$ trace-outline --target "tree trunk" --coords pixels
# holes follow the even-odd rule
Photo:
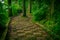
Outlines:
[[[54,12],[54,0],[51,0],[51,5],[50,9],[51,9],[50,13],[52,14],[50,14],[51,20]]]
[[[11,0],[8,0],[8,8],[9,6],[8,10],[9,16],[12,16],[12,11],[11,4]]]
[[[31,14],[32,4],[32,0],[30,0],[30,12]]]
[[[3,12],[2,3],[0,1],[0,13],[2,13]]]
[[[51,3],[50,4],[48,10],[49,10],[48,15],[47,17],[49,18],[46,20],[52,20],[52,18],[54,11],[54,0],[50,0]]]
[[[25,7],[26,2],[25,1],[27,0],[23,0],[23,15],[25,18],[26,14],[26,5]]]

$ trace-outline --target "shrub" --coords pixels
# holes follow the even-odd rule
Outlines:
[[[47,7],[47,4],[45,7],[45,3],[41,8],[36,8],[38,9],[34,12],[32,13],[34,14],[32,14],[35,21],[40,21],[46,18],[46,14],[47,10],[46,11]]]
[[[18,4],[19,3],[12,3],[12,14],[13,16],[18,15],[17,10],[20,9],[21,9]]]
[[[9,19],[8,14],[7,10],[6,12],[7,8],[6,10],[6,6],[5,4],[2,8],[2,10],[0,9],[1,10],[0,13],[0,32],[2,32],[6,27],[6,25]]]

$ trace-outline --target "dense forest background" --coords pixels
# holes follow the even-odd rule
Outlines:
[[[58,0],[4,0],[0,1],[0,36],[2,33],[2,31],[3,33],[6,28],[6,25],[9,21],[11,17],[17,16],[20,14],[18,13],[23,13],[24,18],[26,16],[27,16],[28,7],[30,7],[30,11],[29,11],[32,16],[32,22],[36,23],[34,22],[36,22],[44,26],[43,28],[48,31],[49,35],[50,33],[51,35],[54,39],[55,40],[55,39],[58,40],[60,39],[60,1]]]

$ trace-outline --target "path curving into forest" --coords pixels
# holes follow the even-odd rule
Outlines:
[[[26,17],[22,17],[22,15],[18,15],[20,16],[17,16],[13,18],[12,18],[8,31],[8,40],[51,40],[53,39],[49,38],[49,34],[48,36],[47,32],[44,31],[40,26],[33,23],[32,24],[31,17],[29,14],[28,17],[24,18]]]

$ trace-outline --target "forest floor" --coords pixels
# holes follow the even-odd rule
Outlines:
[[[26,17],[22,17],[22,13],[21,15],[17,16],[13,18],[12,18],[11,22],[9,26],[7,37],[8,39],[5,40],[52,40],[52,39],[48,34],[47,32],[43,30],[40,26],[33,23],[32,24],[32,19],[31,21],[32,17],[28,14],[28,16]]]

